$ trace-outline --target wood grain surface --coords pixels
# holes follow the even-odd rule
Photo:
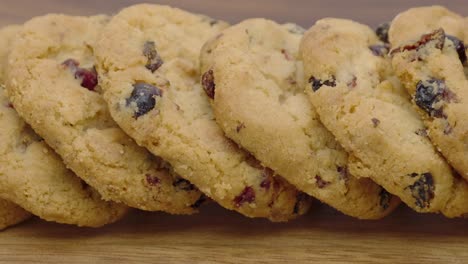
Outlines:
[[[436,215],[418,215],[404,206],[382,221],[361,221],[344,216],[325,206],[317,204],[308,215],[286,224],[275,224],[259,219],[248,219],[212,204],[203,208],[200,214],[193,216],[173,216],[161,213],[133,212],[121,222],[99,229],[89,229],[48,223],[34,219],[0,233],[0,263],[308,263],[312,262],[323,263],[468,263],[468,221],[461,219],[450,220]],[[186,0],[154,1],[167,4],[234,22],[250,17],[266,17],[282,22],[295,22],[307,28],[317,19],[329,16],[349,18],[374,26],[381,22],[390,20],[399,12],[409,7],[434,3],[442,3],[464,15],[468,15],[468,2],[464,0],[438,1],[368,0],[345,1],[335,0],[312,1],[300,0],[206,0],[202,1]],[[137,2],[130,0],[101,1],[97,0],[37,0],[0,0],[0,24],[21,23],[34,16],[52,12],[86,15],[101,13],[115,13],[121,8]]]

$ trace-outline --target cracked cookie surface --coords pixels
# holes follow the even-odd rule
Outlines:
[[[30,212],[45,220],[68,224],[97,227],[119,220],[127,211],[126,207],[110,202],[103,201],[96,191],[89,187],[74,174],[66,168],[61,159],[43,141],[18,115],[8,99],[7,99],[3,86],[0,89],[0,197],[16,203]],[[22,28],[18,27],[11,27],[0,30],[0,82],[3,83],[5,79],[5,68],[7,54],[14,37]],[[23,217],[26,215],[14,208],[19,216]]]
[[[398,15],[392,23],[389,33],[389,38],[393,48],[392,53],[392,62],[398,76],[411,96],[415,107],[418,111],[428,129],[428,136],[437,148],[462,177],[468,180],[468,82],[467,75],[468,69],[466,48],[464,41],[468,40],[468,33],[466,19],[440,6],[430,6],[410,9]]]
[[[102,98],[95,68],[94,47],[97,37],[108,20],[107,16],[77,17],[52,14],[34,19],[26,23],[20,33],[20,37],[15,43],[9,58],[8,84],[9,94],[15,108],[20,114],[47,143],[62,157],[64,161],[76,174],[99,192],[105,200],[110,200],[148,211],[163,211],[176,214],[189,214],[197,211],[201,194],[192,184],[180,182],[181,178],[173,173],[166,163],[152,155],[145,149],[140,147],[118,127],[111,117],[106,104]]]
[[[169,162],[177,173],[194,184],[205,194],[224,207],[241,213],[250,217],[264,217],[276,221],[286,221],[306,212],[310,203],[310,199],[279,177],[274,175],[273,171],[260,165],[258,161],[224,136],[223,132],[216,123],[208,100],[199,82],[199,52],[204,42],[227,26],[224,22],[165,6],[151,5],[136,5],[123,10],[113,18],[104,31],[96,49],[98,61],[98,72],[103,81],[104,97],[108,104],[112,115],[119,125],[140,144]]]
[[[449,217],[462,216],[468,212],[468,186],[464,181],[453,175],[450,167],[434,148],[427,136],[427,132],[422,121],[412,105],[404,89],[393,71],[388,53],[389,47],[367,26],[343,19],[324,19],[319,21],[305,34],[300,50],[304,65],[305,76],[309,81],[306,90],[323,123],[350,154],[349,164],[350,172],[363,177],[369,177],[392,193],[398,196],[410,207],[419,212],[440,212]],[[373,47],[386,46],[387,52],[375,53]]]
[[[348,215],[363,219],[378,219],[390,213],[399,204],[399,199],[390,195],[382,188],[369,179],[359,179],[348,172],[347,154],[335,140],[333,135],[321,124],[317,115],[303,90],[304,86],[303,67],[298,57],[299,44],[302,37],[303,30],[296,25],[290,24],[280,25],[272,21],[263,19],[249,19],[225,30],[206,44],[201,51],[201,72],[204,73],[202,81],[207,95],[212,98],[216,120],[223,129],[226,135],[253,154],[266,166],[271,168],[299,189]]]

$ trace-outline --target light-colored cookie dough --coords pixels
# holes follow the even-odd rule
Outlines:
[[[274,175],[273,171],[260,165],[252,156],[238,148],[236,144],[226,138],[216,123],[208,100],[199,82],[199,52],[205,41],[218,33],[227,26],[224,22],[218,21],[170,7],[154,5],[137,5],[125,9],[115,16],[106,27],[96,48],[99,75],[103,82],[104,97],[114,118],[121,127],[142,146],[171,163],[175,171],[198,187],[202,192],[227,209],[235,210],[249,217],[264,217],[276,221],[286,221],[306,212],[310,202],[309,198],[279,177]]]
[[[43,141],[18,115],[6,97],[3,86],[0,90],[0,197],[16,203],[37,216],[48,221],[53,221],[61,223],[96,227],[116,221],[122,217],[128,209],[124,206],[102,200],[100,196],[66,168],[61,160]],[[12,41],[21,27],[8,27],[0,30],[0,83],[4,83],[5,60]],[[14,213],[6,215],[11,218],[0,217],[0,219],[11,219],[16,216],[23,217],[27,214],[21,212],[17,207],[13,207]]]
[[[35,18],[25,24],[19,38],[14,44],[9,60],[9,91],[13,104],[20,114],[46,141],[62,157],[64,161],[75,173],[98,191],[104,199],[123,203],[132,207],[153,211],[163,211],[175,214],[188,214],[196,212],[202,194],[190,183],[172,173],[166,163],[150,154],[146,149],[140,147],[120,129],[110,116],[107,106],[101,96],[94,64],[93,50],[97,37],[108,20],[107,16],[77,17],[50,14],[46,16]]]
[[[203,76],[203,85],[208,95],[212,97],[214,110],[217,122],[223,129],[226,135],[255,155],[264,165],[271,168],[299,189],[334,207],[345,214],[363,219],[377,219],[385,216],[398,206],[399,200],[369,179],[358,179],[348,172],[348,155],[335,140],[333,135],[321,124],[317,115],[303,90],[304,86],[303,68],[302,63],[298,58],[298,51],[303,31],[296,25],[290,24],[280,25],[272,21],[263,19],[250,19],[227,29],[204,46],[201,53],[201,65]]]
[[[410,95],[428,130],[428,136],[438,149],[463,178],[468,179],[468,81],[466,73],[468,69],[467,54],[463,41],[468,38],[467,24],[464,18],[440,6],[430,6],[410,9],[398,15],[393,21],[389,33],[389,38],[393,49],[392,54],[392,62],[397,75]]]
[[[388,57],[389,46],[381,41],[371,29],[366,26],[349,20],[337,19],[324,19],[317,22],[304,36],[300,50],[304,65],[305,76],[309,81],[306,90],[324,125],[335,135],[337,139],[350,154],[350,170],[353,174],[371,178],[390,192],[398,196],[410,207],[419,212],[440,212],[449,217],[462,216],[468,212],[468,186],[466,182],[452,175],[451,168],[437,152],[428,138],[422,121],[412,106],[404,89],[396,77],[391,66],[391,61]]]

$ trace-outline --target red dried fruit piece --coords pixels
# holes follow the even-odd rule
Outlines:
[[[70,70],[70,71],[74,76],[74,78],[81,81],[80,85],[85,88],[86,88],[91,91],[94,91],[98,83],[98,76],[96,71],[94,67],[90,69],[81,68],[79,67],[80,63],[77,60],[73,59],[68,59],[61,63],[61,65],[62,65]]]
[[[202,85],[205,92],[209,98],[214,99],[215,93],[215,89],[214,74],[212,69],[210,69],[202,75]]]
[[[133,90],[129,98],[127,98],[126,103],[127,107],[133,103],[135,103],[138,109],[134,113],[134,118],[136,119],[152,110],[156,104],[156,97],[162,97],[162,91],[157,87],[147,83],[142,82],[138,82],[133,85]]]
[[[422,35],[420,39],[416,42],[415,43],[396,48],[390,52],[390,56],[400,52],[407,51],[415,50],[417,51],[429,43],[435,41],[435,47],[438,49],[442,50],[444,46],[445,42],[445,36],[446,38],[445,31],[441,28],[430,33]]]
[[[417,106],[433,117],[442,118],[446,117],[443,112],[443,108],[441,105],[437,105],[438,102],[443,101],[448,103],[457,101],[456,95],[447,87],[444,80],[433,78],[428,79],[430,80],[423,81],[419,81],[416,86],[416,90],[414,100]]]
[[[372,118],[371,120],[373,124],[374,129],[375,128],[378,127],[379,123],[380,125],[380,120],[376,118]]]
[[[274,176],[274,171],[269,168],[264,168],[263,174],[264,178],[265,179],[261,182],[260,187],[265,188],[263,189],[269,190],[271,185],[273,174]]]
[[[237,207],[239,207],[243,205],[245,203],[251,203],[255,201],[255,192],[253,188],[249,186],[247,187],[245,187],[243,191],[239,195],[235,197],[234,201],[234,205]]]
[[[151,186],[157,186],[161,182],[159,178],[155,176],[149,175],[151,174],[146,174],[146,179],[147,183]]]
[[[347,166],[338,166],[337,169],[338,174],[339,172],[340,178],[341,179],[345,181],[348,181],[349,179],[349,172]]]

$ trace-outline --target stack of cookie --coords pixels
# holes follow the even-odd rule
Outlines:
[[[309,211],[313,197],[348,215],[361,219],[379,219],[391,213],[402,201],[418,212],[442,213],[448,217],[461,217],[468,212],[468,105],[468,81],[464,71],[467,59],[463,42],[468,36],[465,19],[439,6],[411,9],[397,16],[392,24],[380,26],[376,33],[366,26],[347,20],[327,18],[319,21],[307,32],[295,24],[281,25],[265,19],[250,19],[233,26],[225,22],[166,6],[144,4],[128,7],[114,16],[77,17],[54,14],[34,18],[23,25],[6,27],[0,31],[0,78],[5,87],[0,90],[1,107],[0,190],[0,202],[0,228],[22,221],[31,213],[48,221],[81,226],[97,227],[119,220],[132,208],[176,214],[195,214],[205,201],[210,200],[246,216],[266,218],[272,221],[289,221]]]

